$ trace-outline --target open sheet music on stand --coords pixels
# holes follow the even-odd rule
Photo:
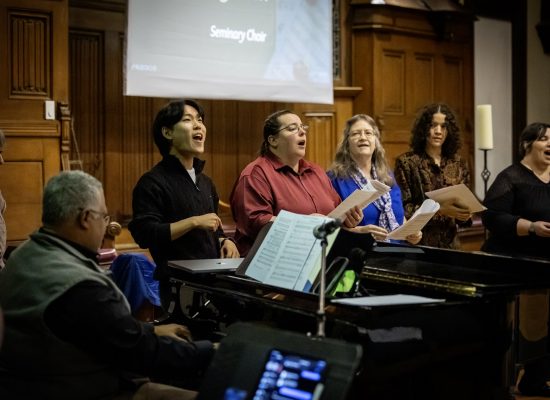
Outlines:
[[[323,216],[303,215],[292,213],[284,210],[279,213],[252,259],[248,265],[244,274],[265,284],[278,287],[306,292],[310,291],[321,267],[321,251],[320,240],[315,238],[313,231],[315,227],[332,219]],[[327,237],[329,249],[336,237],[336,233]]]
[[[283,210],[279,213],[260,245],[255,252],[251,260],[245,260],[237,272],[257,280],[265,284],[283,288],[309,292],[312,288],[321,268],[321,249],[320,240],[313,235],[314,228],[333,219],[343,220],[347,211],[356,206],[363,208],[384,194],[390,191],[390,187],[373,179],[371,183],[375,190],[357,190],[348,197],[327,216],[305,215],[296,214]],[[339,231],[337,231],[327,237],[327,253],[333,244]]]
[[[419,231],[426,225],[433,216],[439,210],[440,206],[436,201],[430,199],[426,199],[409,220],[388,234],[387,238],[397,240],[405,240],[406,237]]]
[[[365,208],[366,206],[377,199],[384,194],[390,191],[390,187],[376,180],[371,180],[370,182],[374,188],[374,190],[357,189],[333,210],[328,216],[335,219],[343,219],[347,211],[356,206],[357,206],[361,209]]]
[[[443,203],[452,199],[455,199],[456,204],[468,209],[472,213],[483,211],[486,209],[479,201],[476,197],[465,184],[457,184],[459,185],[450,186],[425,193],[427,197],[441,203]]]

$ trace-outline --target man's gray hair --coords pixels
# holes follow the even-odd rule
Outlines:
[[[76,217],[85,209],[92,207],[96,204],[98,195],[102,190],[102,183],[94,177],[82,171],[75,170],[62,172],[49,180],[44,190],[42,222],[44,226],[56,226],[63,222]]]

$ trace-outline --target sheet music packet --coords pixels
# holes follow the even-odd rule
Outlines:
[[[426,199],[409,220],[388,234],[386,238],[397,240],[405,240],[406,237],[419,231],[424,227],[440,208],[439,203],[431,199]]]
[[[297,214],[282,210],[274,221],[265,238],[261,244],[246,270],[245,275],[269,285],[294,290],[309,292],[321,268],[321,249],[320,240],[315,238],[312,231],[315,227],[331,220],[332,219],[324,216],[306,215]],[[339,230],[328,236],[327,253],[334,241]]]
[[[425,193],[426,196],[440,203],[442,203],[452,199],[456,199],[456,204],[468,209],[472,213],[474,213],[486,210],[486,207],[483,206],[476,197],[465,184],[459,184],[431,191]]]
[[[373,179],[369,181],[374,188],[374,190],[358,189],[356,190],[336,207],[332,212],[328,214],[328,217],[343,220],[347,211],[356,206],[362,209],[372,202],[391,190],[391,188],[383,183]]]
[[[390,187],[376,180],[370,180],[375,190],[366,190],[358,189],[341,203],[327,216],[301,215],[282,210],[274,221],[270,229],[247,268],[244,274],[263,283],[278,287],[295,290],[309,292],[319,273],[321,266],[321,249],[320,240],[313,235],[313,229],[317,226],[334,219],[343,219],[347,211],[355,206],[363,208],[384,194],[390,191]],[[327,254],[335,240],[339,230],[327,237]]]

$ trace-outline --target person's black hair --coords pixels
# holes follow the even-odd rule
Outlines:
[[[170,129],[181,120],[184,114],[184,106],[187,105],[192,107],[196,110],[203,121],[204,121],[204,111],[200,104],[193,100],[187,99],[181,100],[171,101],[159,110],[154,120],[152,130],[155,143],[160,153],[163,157],[169,154],[172,142],[163,135],[162,128],[165,127]]]
[[[434,114],[440,112],[446,116],[445,122],[447,130],[447,135],[442,147],[442,156],[449,158],[453,157],[459,150],[461,146],[460,129],[453,110],[446,103],[432,103],[421,108],[418,113],[411,132],[411,137],[410,146],[413,152],[417,154],[421,154],[425,153],[427,140],[430,134],[430,128],[432,124]]]
[[[548,128],[550,128],[550,124],[538,122],[529,124],[525,127],[520,136],[519,141],[519,152],[520,160],[524,158],[526,154],[530,151],[534,142],[540,139],[545,135]]]
[[[288,114],[296,114],[292,111],[288,110],[283,110],[277,111],[268,116],[264,122],[263,135],[263,141],[260,148],[260,155],[266,155],[269,149],[269,137],[277,134],[281,127],[279,120],[280,116]]]

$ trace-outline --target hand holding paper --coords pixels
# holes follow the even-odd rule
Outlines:
[[[426,199],[421,206],[407,222],[388,234],[387,238],[397,240],[406,240],[407,236],[414,234],[422,229],[439,209],[439,204],[433,200],[429,199]]]
[[[354,207],[357,206],[361,209],[365,208],[369,204],[377,199],[384,194],[390,191],[390,187],[376,180],[371,180],[370,182],[375,190],[373,191],[357,189],[333,210],[327,217],[343,220],[347,212]]]
[[[467,186],[462,184],[451,186],[424,193],[428,197],[442,204],[447,203],[451,203],[460,208],[466,209],[471,213],[479,212],[486,209],[477,199],[473,193],[469,190]]]

